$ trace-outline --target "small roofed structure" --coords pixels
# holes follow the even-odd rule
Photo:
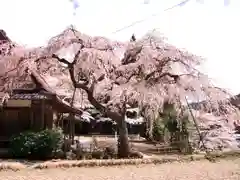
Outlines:
[[[80,117],[75,116],[75,133],[79,135],[83,134],[87,135],[88,134],[93,134],[110,135],[114,135],[116,130],[117,130],[115,121],[107,117],[102,116],[100,112],[93,108],[88,108],[87,110],[86,108],[82,116]],[[125,121],[126,121],[129,134],[138,134],[143,135],[145,132],[145,119],[140,114],[139,108],[128,108],[126,114]],[[64,122],[65,126],[69,123],[67,123],[69,117],[65,114]],[[63,128],[67,130],[67,127]]]
[[[36,131],[46,129],[46,128],[51,129],[54,123],[54,113],[67,113],[71,112],[77,114],[81,114],[81,111],[70,107],[63,103],[57,100],[56,94],[53,94],[43,90],[33,92],[29,92],[29,90],[24,90],[13,90],[12,94],[5,93],[7,98],[2,99],[2,107],[0,113],[0,137],[6,139],[15,134],[28,130],[34,130]]]
[[[25,72],[20,76],[14,73],[13,75],[4,73],[0,80],[0,101],[1,105],[0,116],[0,139],[5,141],[9,139],[12,135],[28,130],[33,130],[37,131],[45,129],[51,129],[55,122],[54,118],[54,114],[68,113],[72,113],[81,116],[82,114],[82,110],[71,106],[71,105],[63,100],[55,93],[53,89],[49,88],[45,81],[37,72],[33,70],[32,72]]]
[[[1,29],[0,30],[0,41],[5,41],[10,42],[11,41],[9,37],[7,36],[5,31]]]
[[[78,135],[88,135],[92,134],[109,135],[114,135],[116,130],[117,130],[115,121],[107,117],[102,116],[102,115],[99,111],[94,108],[86,108],[81,116],[77,115],[71,117],[70,118],[69,113],[66,113],[62,114],[62,118],[60,120],[57,124],[62,127],[65,133],[69,133],[69,125],[71,120],[73,120],[75,125],[75,134]],[[126,114],[125,120],[127,123],[128,130],[129,134],[138,134],[143,135],[145,132],[145,121],[144,117],[142,117],[140,113],[139,108],[132,108],[128,107]]]
[[[7,139],[13,135],[28,130],[41,130],[45,128],[52,128],[53,118],[52,119],[53,114],[51,106],[52,96],[47,94],[44,92],[33,93],[25,92],[22,90],[15,93],[14,89],[12,93],[8,94],[9,98],[4,100],[0,114],[0,135],[2,139]]]

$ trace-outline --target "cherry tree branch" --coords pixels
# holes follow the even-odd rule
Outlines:
[[[81,83],[77,82],[75,78],[74,67],[75,64],[80,55],[80,51],[78,51],[75,56],[73,62],[71,63],[65,59],[63,58],[59,58],[57,55],[53,54],[52,57],[57,59],[58,61],[63,63],[67,65],[68,67],[69,72],[70,76],[72,82],[74,87],[77,88],[84,90],[87,94],[88,99],[91,104],[104,115],[105,115],[110,118],[117,121],[117,120],[121,119],[119,115],[116,113],[112,112],[95,99],[93,95],[94,89],[94,87],[97,82],[98,81],[94,78],[92,83],[90,87],[87,86],[89,85],[85,83]],[[89,80],[88,81],[89,83]]]
[[[125,65],[136,62],[137,58],[137,54],[138,56],[139,52],[140,54],[143,48],[143,46],[139,46],[137,47],[136,47],[132,49],[128,49],[124,54],[124,58],[122,60],[122,65]]]
[[[144,79],[147,81],[151,79],[155,80],[153,81],[158,81],[164,77],[168,76],[174,79],[174,82],[177,82],[179,80],[180,76],[175,74],[172,74],[168,72],[163,73],[160,75],[156,77],[152,78],[152,76],[153,76],[157,73],[159,72],[155,71],[153,72],[148,74]]]
[[[180,78],[180,76],[189,75],[191,74],[181,74],[183,75],[172,74],[169,72],[164,72],[164,73],[162,72],[164,67],[169,63],[171,62],[176,63],[177,63],[177,62],[182,64],[187,67],[190,67],[185,63],[183,62],[179,59],[173,59],[169,57],[168,57],[161,59],[161,60],[157,58],[153,58],[160,63],[156,64],[157,70],[153,71],[150,73],[146,75],[144,79],[147,81],[147,80],[154,79],[154,81],[158,81],[162,78],[167,76],[173,78],[174,82],[176,83]],[[157,77],[153,77],[157,74],[160,74]]]

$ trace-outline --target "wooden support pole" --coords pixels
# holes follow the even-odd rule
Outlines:
[[[34,117],[33,108],[31,106],[30,111],[30,129],[34,128]]]
[[[69,136],[72,141],[72,144],[74,144],[75,128],[75,114],[73,114],[72,112],[69,114],[70,128]],[[75,96],[76,94],[76,88],[75,86],[73,93],[72,99],[70,104],[71,106],[71,108],[73,108]],[[78,82],[80,78],[80,77],[78,73]]]
[[[48,129],[52,129],[53,128],[54,120],[53,122],[54,116],[53,110],[51,106],[50,107],[48,103],[47,105],[45,104],[46,105],[45,108],[45,116],[46,114],[45,118],[46,126]]]
[[[59,112],[55,112],[56,114],[56,124],[55,122],[56,127],[61,127],[60,122],[61,124],[60,120],[61,116]]]
[[[187,98],[185,97],[186,102],[191,116],[192,116],[193,121],[197,130],[200,140],[200,143],[201,141],[204,149],[205,149],[205,150],[207,154],[207,149],[203,140],[202,137],[198,124],[193,114],[192,109],[191,109],[189,104]]]
[[[43,130],[44,129],[45,119],[44,120],[45,112],[45,100],[41,100],[41,130]]]

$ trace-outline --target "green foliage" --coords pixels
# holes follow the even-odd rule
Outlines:
[[[106,147],[104,151],[104,154],[103,159],[112,159],[117,158],[117,152],[115,148],[113,147]]]
[[[153,129],[152,133],[153,139],[157,141],[162,141],[164,138],[166,130],[167,131],[171,133],[177,132],[179,130],[178,127],[177,116],[177,112],[172,104],[166,102],[165,104],[164,102],[163,112],[158,114],[157,118],[154,120],[153,125]]]
[[[30,131],[21,133],[17,136],[13,136],[10,141],[10,146],[11,152],[13,156],[19,158],[40,159],[45,159],[53,157],[59,150],[60,152],[63,143],[63,139],[62,132],[60,129],[55,129],[51,130],[47,129],[39,132],[32,132]]]
[[[181,128],[180,126],[181,130],[181,132],[182,132],[187,135],[188,133],[188,127],[190,123],[189,119],[187,115],[184,115],[180,120],[181,124]]]
[[[104,155],[104,151],[98,150],[96,150],[92,152],[92,158],[95,159],[103,159]]]
[[[153,123],[153,127],[152,136],[155,141],[159,141],[163,140],[164,136],[164,132],[165,128],[162,120],[159,116]]]
[[[170,143],[175,146],[179,147],[181,149],[189,149],[188,144],[188,126],[189,122],[188,117],[187,115],[179,116],[176,109],[175,109],[174,105],[166,102],[163,107],[163,112],[158,114],[158,116],[155,120],[153,124],[153,128],[152,135],[154,140],[158,141],[162,141],[168,138],[166,133],[169,132],[170,138]]]
[[[17,136],[13,136],[10,140],[10,144],[11,152],[15,157],[27,157],[31,155],[31,150],[35,143],[35,133],[33,132],[25,132],[21,133]]]
[[[177,113],[176,109],[175,109],[173,104],[165,103],[163,109],[163,113],[161,114],[165,128],[171,133],[177,132],[179,131],[177,119]]]

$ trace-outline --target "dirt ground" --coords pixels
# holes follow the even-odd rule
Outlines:
[[[193,180],[240,180],[240,158],[235,160],[222,160],[216,163],[212,163],[208,161],[198,161],[187,163],[173,163],[158,165],[151,165],[129,166],[106,167],[86,168],[81,168],[59,169],[37,170],[24,170],[16,172],[12,172],[8,171],[4,172],[0,172],[1,179],[8,180],[62,180],[116,180],[188,180],[186,179]]]
[[[133,138],[135,139],[130,139],[130,144],[131,148],[133,148],[143,153],[148,155],[157,154],[157,155],[162,153],[158,150],[162,149],[162,145],[159,144],[155,145],[146,141],[144,138]],[[115,138],[111,137],[96,137],[96,138],[98,142],[98,146],[101,147],[106,147],[110,146],[112,147],[117,145],[117,141]],[[80,139],[76,138],[77,139],[83,142],[83,143],[87,145],[87,144],[91,143],[92,139],[92,137],[81,136]],[[175,151],[174,153],[176,153]]]

